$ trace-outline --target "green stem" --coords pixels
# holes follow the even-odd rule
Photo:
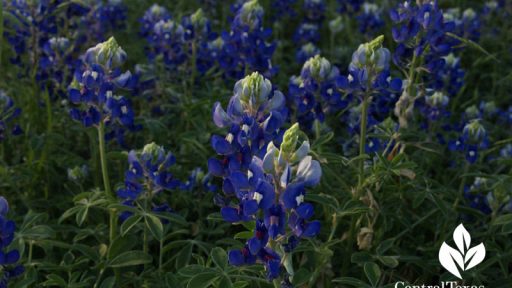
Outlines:
[[[98,127],[98,134],[100,158],[101,165],[104,185],[105,192],[107,197],[112,200],[115,199],[115,195],[111,191],[108,172],[108,168],[106,159],[105,136],[105,128],[103,120],[101,120]],[[112,245],[116,236],[117,226],[117,214],[115,209],[109,209],[109,237],[110,245]],[[120,274],[118,269],[114,269],[117,284],[120,278]]]
[[[365,153],[366,136],[367,130],[367,118],[369,102],[369,96],[365,94],[362,104],[360,131],[359,151],[359,155],[361,158],[359,161],[359,168],[358,187],[357,192],[355,195],[357,199],[360,195],[364,178],[364,160],[362,157]]]
[[[110,186],[106,156],[105,139],[105,127],[103,121],[100,121],[100,123],[98,127],[98,132],[99,148],[102,173],[105,192],[107,196],[108,197],[113,199],[115,196],[112,192]]]
[[[160,272],[162,272],[163,260],[163,241],[164,243],[163,239],[160,240],[159,249],[159,264],[158,268]]]
[[[33,241],[29,241],[29,250],[27,262],[28,265],[31,265],[33,254]]]

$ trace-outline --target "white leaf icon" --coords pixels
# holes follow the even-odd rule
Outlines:
[[[464,261],[463,256],[460,252],[443,242],[439,252],[439,260],[443,267],[455,276],[462,280],[462,278],[456,264],[456,262],[460,268],[464,271]]]
[[[461,254],[464,255],[466,250],[470,247],[471,239],[471,237],[469,233],[461,223],[455,230],[453,234],[453,238]]]
[[[467,254],[465,256],[464,262],[467,264],[464,270],[467,270],[477,265],[482,262],[485,257],[486,253],[485,247],[484,247],[483,243],[480,244],[468,250]],[[468,263],[469,260],[469,264],[466,263]]]

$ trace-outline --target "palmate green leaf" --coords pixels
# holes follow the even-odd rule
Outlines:
[[[189,282],[187,286],[187,288],[205,288],[209,287],[216,281],[221,277],[217,274],[219,273],[211,272],[207,272],[196,275]]]
[[[179,269],[186,266],[190,261],[192,253],[193,246],[191,243],[187,243],[176,256],[176,268]]]
[[[114,268],[131,266],[138,265],[147,264],[152,262],[152,256],[142,251],[138,251],[134,250],[132,251],[127,251],[123,253],[122,253],[113,259],[108,262],[108,266]]]
[[[220,281],[217,287],[227,288],[231,288],[233,287],[233,283],[229,277],[227,276],[223,276]]]
[[[56,233],[51,227],[44,225],[37,225],[24,230],[19,234],[22,238],[34,240],[47,239],[55,238]]]
[[[223,270],[225,270],[227,266],[228,262],[228,257],[226,251],[219,247],[214,247],[216,248],[212,249],[211,254],[212,259],[216,266],[217,266]]]
[[[141,221],[142,217],[141,215],[133,215],[131,216],[123,222],[120,228],[121,232],[121,236],[124,236],[132,229]]]
[[[154,237],[159,241],[163,238],[163,225],[160,219],[157,217],[151,214],[145,214],[144,217],[146,227],[147,227],[153,236]]]
[[[381,276],[381,272],[379,266],[376,264],[372,262],[368,262],[364,264],[364,271],[366,275],[372,286],[373,287],[377,287],[378,284]]]
[[[79,210],[83,208],[80,206],[75,206],[65,211],[61,216],[58,221],[59,224],[63,222],[66,219],[77,213],[78,213]]]
[[[192,264],[194,265],[189,265],[184,267],[178,271],[178,274],[185,277],[190,278],[203,272],[211,270],[212,269],[200,265]]]

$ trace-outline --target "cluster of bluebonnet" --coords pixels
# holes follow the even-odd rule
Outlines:
[[[470,185],[464,186],[464,196],[471,208],[476,209],[487,215],[494,213],[494,214],[501,213],[508,213],[512,212],[512,200],[505,188],[505,190],[496,185],[496,181],[491,178],[475,177],[474,182]]]
[[[19,135],[23,132],[19,124],[13,122],[21,113],[21,108],[15,107],[12,99],[2,90],[0,90],[0,142],[6,139],[10,135],[15,135],[13,136]]]
[[[204,12],[200,9],[188,16],[184,16],[180,22],[174,20],[166,8],[156,5],[151,6],[145,13],[141,21],[141,35],[148,40],[148,56],[152,60],[161,55],[166,66],[170,68],[189,69],[194,66],[195,71],[184,71],[193,76],[196,71],[202,75],[216,67],[222,71],[224,76],[228,78],[239,79],[248,71],[257,71],[269,77],[275,73],[277,68],[272,65],[271,59],[277,44],[268,42],[272,32],[270,28],[263,28],[263,9],[256,0],[252,0],[234,6],[235,14],[229,31],[224,31],[219,35],[212,31],[210,21],[205,17]]]
[[[141,24],[141,35],[145,37],[148,42],[147,50],[149,58],[153,61],[158,57],[162,57],[166,67],[172,69],[180,68],[182,70],[186,68],[181,64],[188,63],[202,74],[206,73],[214,64],[214,59],[210,54],[208,47],[209,43],[215,39],[217,35],[211,31],[210,23],[201,9],[190,15],[184,16],[180,22],[173,20],[171,15],[166,8],[155,4],[148,9],[140,20]]]
[[[14,55],[10,61],[25,69],[23,73],[35,78],[41,89],[46,90],[54,99],[59,96],[65,96],[65,86],[71,79],[75,63],[74,54],[88,45],[104,40],[107,33],[113,29],[118,29],[123,26],[126,19],[126,8],[120,0],[80,2],[70,2],[68,6],[64,1],[28,1],[24,0],[18,1],[5,1],[4,9],[9,15],[3,24],[7,27],[5,34],[8,41],[13,49]],[[69,29],[75,29],[75,33],[62,36]]]
[[[420,57],[423,58],[422,66],[433,75],[444,65],[444,61],[443,57],[449,55],[455,40],[446,34],[452,32],[455,28],[454,22],[445,22],[443,12],[439,7],[436,1],[423,1],[418,4],[413,1],[408,0],[398,5],[396,8],[390,10],[390,17],[394,24],[392,31],[393,38],[398,44],[393,56],[394,63],[403,67],[407,67],[415,64],[407,62],[411,59],[418,61]]]
[[[316,236],[320,228],[319,222],[310,220],[313,214],[313,205],[304,202],[305,189],[318,184],[321,176],[320,164],[307,155],[309,151],[309,142],[304,140],[304,136],[297,123],[285,132],[283,128],[286,118],[285,98],[282,93],[272,88],[272,84],[260,74],[254,73],[236,83],[233,96],[230,100],[226,113],[219,103],[215,104],[213,111],[213,120],[218,127],[227,128],[229,132],[226,136],[213,135],[211,140],[213,148],[221,158],[209,158],[208,165],[210,173],[223,179],[222,189],[225,196],[218,196],[217,203],[222,205],[221,215],[229,223],[255,222],[254,237],[248,240],[243,248],[229,251],[229,262],[235,266],[252,264],[259,262],[265,265],[268,279],[275,279],[281,275],[283,255],[296,247],[300,238]],[[291,229],[291,234],[287,233],[287,226]]]
[[[339,70],[326,59],[320,55],[316,55],[305,62],[301,71],[300,76],[294,76],[290,79],[288,100],[295,108],[295,117],[304,130],[311,131],[315,120],[323,122],[326,114],[334,113],[347,106],[347,102],[342,96],[337,85],[340,77]]]
[[[383,15],[382,10],[378,5],[374,3],[364,2],[362,8],[360,12],[356,17],[357,22],[359,27],[359,32],[368,37],[373,37],[377,33],[378,33],[380,29],[384,27],[385,24]]]
[[[85,127],[98,126],[101,122],[107,126],[111,127],[109,134],[118,136],[118,140],[122,143],[122,135],[119,131],[125,129],[136,130],[138,127],[134,123],[134,112],[132,109],[130,100],[117,94],[122,88],[128,88],[132,85],[130,71],[122,72],[120,67],[126,58],[126,54],[113,37],[107,41],[100,43],[89,49],[82,58],[82,64],[76,70],[74,74],[74,79],[68,89],[69,101],[78,106],[70,109],[71,116],[74,120],[82,122]]]
[[[296,54],[296,59],[298,63],[303,63],[313,56],[320,54],[320,50],[317,46],[320,42],[322,23],[325,17],[326,5],[324,0],[306,0],[303,4],[303,9],[305,12],[304,19],[295,32],[293,36],[293,40],[296,45],[300,47]]]
[[[155,212],[173,212],[166,202],[157,204],[155,197],[163,191],[179,188],[182,184],[169,169],[175,164],[176,159],[171,152],[166,152],[164,148],[153,143],[144,146],[143,150],[139,152],[133,150],[129,152],[128,157],[129,168],[125,173],[125,178],[124,187],[117,190],[117,195],[122,200],[124,205],[131,206],[136,206],[137,201],[144,199],[150,207],[144,207],[147,209],[151,208]],[[121,221],[126,220],[132,213],[125,210],[120,216]],[[138,205],[144,205],[142,202]]]
[[[23,265],[17,263],[20,258],[20,254],[18,250],[14,249],[8,249],[13,240],[16,227],[15,223],[12,221],[7,219],[7,214],[9,210],[9,205],[6,199],[2,196],[0,196],[0,264],[1,268],[0,285],[1,288],[7,288],[10,279],[17,277],[23,273],[24,269]]]

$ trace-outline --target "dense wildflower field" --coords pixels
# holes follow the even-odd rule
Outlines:
[[[178,1],[108,0],[1,0],[0,5],[0,287],[222,287],[326,287],[466,287],[512,287],[512,2],[508,0],[482,1],[436,0],[245,0],[231,1],[201,0]]]

